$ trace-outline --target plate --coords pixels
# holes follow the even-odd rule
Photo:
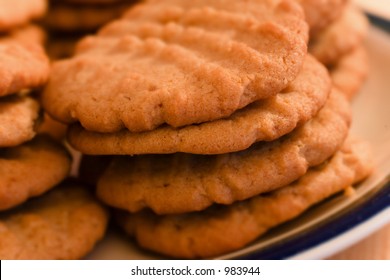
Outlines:
[[[379,228],[390,222],[390,112],[389,108],[390,100],[390,36],[377,28],[371,27],[367,42],[371,67],[370,75],[364,87],[353,102],[354,121],[351,133],[372,143],[376,165],[375,171],[369,179],[357,186],[355,195],[351,197],[340,195],[335,196],[312,208],[299,218],[275,228],[245,248],[229,254],[219,256],[218,259],[316,259],[325,258],[360,240]],[[164,257],[141,250],[118,229],[113,227],[109,231],[106,237],[87,258],[90,259],[159,259]]]
[[[384,20],[390,21],[390,0],[382,0],[378,1],[368,0],[354,0],[354,2],[361,7],[368,13],[379,18],[386,19]]]

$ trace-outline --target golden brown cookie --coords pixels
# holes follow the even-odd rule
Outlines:
[[[10,36],[0,37],[0,97],[6,95],[16,93],[22,90],[42,86],[48,79],[50,70],[48,57],[46,55],[42,45],[38,43],[39,39],[35,35],[31,37],[31,42],[26,42],[27,37],[16,35]]]
[[[250,1],[251,5],[242,5],[240,1],[228,2],[213,0],[211,1],[182,1],[197,8],[178,8],[180,13],[176,20],[166,24],[157,20],[166,2],[161,2],[157,9],[154,4],[137,6],[135,15],[128,13],[128,19],[124,19],[107,28],[97,36],[92,36],[81,42],[73,58],[54,63],[50,81],[44,93],[44,107],[54,118],[67,123],[80,121],[83,127],[89,130],[100,132],[116,132],[124,128],[134,131],[150,130],[164,123],[175,127],[217,119],[231,115],[235,111],[254,101],[275,95],[297,76],[305,57],[307,33],[303,19],[303,12],[297,3],[283,0]],[[251,11],[258,6],[255,14]],[[207,6],[199,8],[199,3]]]
[[[135,214],[129,214],[123,213],[119,216],[118,220],[127,233],[135,237],[140,246],[176,258],[199,258],[212,257],[239,249],[253,241],[269,229],[298,216],[313,205],[322,201],[328,197],[345,189],[354,183],[362,179],[370,173],[372,168],[371,157],[366,144],[358,142],[354,142],[351,147],[345,146],[328,162],[318,167],[310,169],[303,177],[291,184],[268,194],[257,196],[245,201],[235,203],[228,206],[215,205],[204,211],[186,214],[161,216],[146,211]]]
[[[305,12],[306,18],[307,23],[308,21],[311,36],[314,36],[324,29],[341,15],[348,1],[349,0],[298,0],[301,4]]]
[[[367,52],[363,45],[358,47],[342,57],[340,59],[334,66],[330,67],[330,72],[331,76],[334,86],[344,93],[345,93],[348,98],[351,99],[356,95],[364,83],[369,72],[368,57]]]
[[[37,136],[31,141],[16,147],[0,149],[0,210],[8,209],[22,203],[29,198],[40,195],[53,187],[64,179],[69,173],[71,162],[70,156],[64,147],[48,137],[44,136]]]
[[[47,7],[47,0],[0,0],[0,32],[6,31],[18,26],[26,24],[31,20],[43,16],[46,11]]]
[[[49,12],[44,19],[44,25],[48,28],[52,30],[66,32],[90,32],[96,30],[105,24],[115,19],[120,17],[123,12],[131,6],[132,1],[128,1],[121,4],[106,6],[84,5],[76,5],[56,4],[51,6]]]
[[[10,211],[0,214],[0,259],[78,259],[86,255],[104,235],[108,220],[108,215],[105,209],[81,185],[74,183],[67,183],[40,197],[30,201],[20,207]]]
[[[40,107],[37,101],[30,97],[24,96],[9,96],[0,98],[0,147],[9,147],[18,145],[31,139],[35,136],[37,123],[40,115],[39,113]]]
[[[362,11],[350,4],[344,11],[340,18],[333,23],[315,37],[310,40],[309,48],[309,52],[315,56],[318,60],[326,65],[331,65],[336,64],[341,57],[350,52],[361,44],[367,34],[368,28],[368,20]]]
[[[100,133],[87,131],[77,124],[71,126],[68,135],[68,140],[74,148],[86,154],[112,154],[140,154],[185,152],[199,154],[218,154],[243,150],[255,142],[274,140],[290,132],[297,126],[301,125],[313,117],[322,108],[326,101],[331,87],[331,83],[326,69],[312,57],[308,56],[298,77],[285,89],[274,97],[254,103],[234,113],[228,118],[180,128],[175,128],[164,126],[151,131],[140,133],[132,133],[127,130],[123,130],[117,133]]]
[[[341,93],[333,92],[325,106],[315,118],[286,136],[272,142],[258,143],[246,150],[234,153],[211,156],[204,156],[187,154],[159,155],[149,155],[130,157],[119,157],[114,159],[98,182],[97,194],[106,204],[132,212],[148,207],[158,214],[179,213],[202,210],[214,203],[225,204],[230,204],[238,200],[243,200],[259,194],[273,190],[290,183],[304,174],[310,166],[318,165],[336,152],[342,144],[347,134],[351,116],[349,103]]]

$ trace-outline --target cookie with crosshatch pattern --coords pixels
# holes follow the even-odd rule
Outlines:
[[[69,143],[76,149],[84,153],[98,155],[104,154],[108,155],[121,154],[155,154],[181,152],[200,154],[219,154],[243,150],[255,142],[274,140],[286,134],[311,119],[324,105],[328,97],[331,87],[331,82],[327,70],[312,57],[308,56],[297,78],[286,88],[280,93],[268,99],[256,102],[234,113],[230,117],[197,125],[191,125],[180,128],[174,128],[167,125],[148,132],[134,133],[125,130],[115,133],[98,133],[85,130],[78,124],[71,126],[68,132]]]
[[[320,164],[333,154],[339,149],[347,135],[351,118],[350,105],[342,93],[333,90],[327,103],[316,117],[284,137],[271,142],[260,142],[243,151],[211,156],[176,153],[169,155],[143,155],[131,157],[117,157],[112,161],[99,180],[97,186],[97,194],[100,199],[111,206],[133,212],[148,208],[159,214],[180,213],[203,210],[214,203],[228,204],[276,189],[292,182],[304,174],[309,167]]]
[[[151,130],[165,123],[176,127],[218,119],[228,116],[252,102],[275,95],[298,75],[306,54],[307,28],[301,7],[295,2],[286,0],[246,1],[244,6],[241,1],[213,0],[209,1],[198,0],[194,1],[158,1],[137,5],[127,13],[124,18],[102,30],[98,35],[85,38],[78,46],[74,57],[53,64],[50,80],[43,94],[43,106],[52,117],[66,123],[79,122],[86,129],[99,132],[116,132],[125,128],[133,132]],[[169,24],[164,21],[169,17]]]

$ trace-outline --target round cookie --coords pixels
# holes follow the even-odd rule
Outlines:
[[[120,17],[123,12],[131,6],[132,2],[126,2],[123,4],[111,5],[107,7],[105,6],[72,5],[56,4],[51,6],[50,11],[44,19],[44,25],[51,30],[67,32],[87,32],[96,30],[105,24],[115,19]]]
[[[46,194],[30,201],[18,208],[1,214],[0,219],[0,259],[47,259],[51,260],[58,259],[78,259],[86,255],[104,235],[108,220],[108,214],[101,204],[80,185],[75,183],[66,183]]]
[[[341,57],[350,52],[361,44],[367,34],[368,28],[368,20],[362,11],[351,5],[349,5],[338,20],[337,20],[320,33],[316,37],[311,39],[309,46],[309,52],[315,56],[318,60],[326,65],[331,65],[336,64]]]
[[[342,144],[347,134],[351,118],[350,105],[342,93],[333,92],[325,106],[315,118],[286,136],[272,142],[260,142],[241,152],[210,156],[204,156],[188,154],[154,155],[115,158],[98,181],[97,194],[100,199],[111,206],[129,211],[135,212],[147,207],[159,214],[181,213],[202,210],[215,203],[222,204],[230,204],[238,200],[243,200],[259,194],[273,190],[290,183],[304,174],[309,167],[320,164],[337,151]]]
[[[16,147],[1,149],[0,152],[0,210],[5,210],[20,204],[28,199],[28,198],[38,196],[50,189],[63,180],[69,174],[71,162],[71,158],[65,148],[47,136],[39,135],[29,142]]]
[[[291,184],[268,194],[254,197],[250,199],[227,206],[214,205],[204,211],[186,214],[160,216],[146,211],[134,214],[121,213],[117,219],[127,233],[135,237],[140,246],[175,258],[199,258],[212,257],[239,249],[253,241],[271,228],[298,216],[311,206],[345,189],[351,185],[367,176],[372,171],[371,157],[367,145],[355,141],[351,147],[345,146],[328,162],[318,167],[310,169],[303,177]]]
[[[0,148],[5,147],[9,147],[18,145],[31,139],[36,135],[36,126],[40,115],[39,112],[40,108],[38,102],[31,97],[14,95],[16,96],[0,97]]]
[[[65,123],[80,122],[85,129],[100,132],[116,132],[124,128],[134,132],[150,130],[164,123],[176,127],[213,120],[228,116],[238,109],[242,108],[254,101],[275,95],[297,76],[302,65],[306,52],[307,29],[303,19],[303,12],[297,3],[282,0],[250,1],[253,5],[241,5],[238,1],[234,1],[234,5],[223,5],[227,1],[180,1],[196,6],[200,3],[207,6],[190,9],[178,8],[180,12],[176,20],[166,24],[151,17],[164,13],[165,1],[155,8],[155,3],[136,6],[137,16],[128,13],[128,17],[104,29],[99,35],[88,37],[80,43],[73,58],[54,63],[49,83],[44,92],[43,107],[55,118]],[[253,14],[253,8],[257,5],[259,9]]]
[[[38,42],[40,37],[35,35],[31,36],[30,43],[26,41],[29,36],[25,37],[24,33],[18,33],[18,35],[14,34],[10,36],[0,37],[0,97],[6,95],[16,93],[22,90],[41,86],[47,82],[50,70],[49,60],[45,53],[42,45]]]
[[[26,24],[31,20],[43,16],[46,11],[47,7],[47,0],[0,0],[0,32],[6,31],[18,26]]]
[[[348,0],[320,0],[322,1],[314,0],[298,0],[302,6],[305,12],[306,18],[306,22],[307,20],[310,30],[310,35],[314,36],[324,29],[341,15]]]
[[[352,99],[355,96],[362,86],[368,74],[369,68],[368,55],[366,49],[362,46],[358,47],[342,57],[340,59],[334,66],[330,67],[330,72],[331,76],[334,86],[344,93],[348,99]]]
[[[82,128],[79,124],[71,126],[68,135],[68,141],[76,149],[86,154],[106,155],[123,154],[131,155],[136,154],[168,153],[181,152],[200,154],[218,154],[243,150],[255,142],[274,140],[290,132],[297,126],[301,125],[313,117],[322,108],[326,101],[331,87],[331,83],[326,69],[312,57],[308,56],[299,75],[283,92],[265,100],[254,103],[234,113],[229,118],[178,128],[164,126],[151,131],[140,133],[132,133],[127,130],[109,134],[88,131]]]

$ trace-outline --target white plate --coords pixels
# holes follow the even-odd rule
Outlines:
[[[364,9],[364,10],[373,15],[387,20],[390,21],[390,0],[354,0],[358,5]]]
[[[236,258],[264,258],[269,259],[292,258],[315,259],[327,257],[358,241],[385,224],[390,222],[390,184],[384,184],[389,181],[390,165],[390,47],[390,36],[382,31],[372,27],[366,44],[370,54],[371,71],[369,79],[360,93],[353,102],[354,113],[353,134],[367,140],[372,143],[377,167],[375,173],[367,180],[357,188],[356,195],[349,197],[339,195],[311,209],[307,213],[296,219],[273,230],[242,250],[218,257],[223,259]],[[153,259],[161,257],[140,249],[128,238],[117,229],[110,229],[107,236],[87,258],[92,259]]]

